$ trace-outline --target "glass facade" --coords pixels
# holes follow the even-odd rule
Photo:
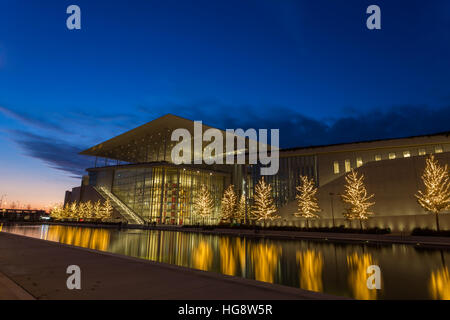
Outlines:
[[[300,183],[300,176],[303,175],[313,178],[318,186],[317,157],[318,156],[312,155],[310,156],[295,156],[280,158],[279,161],[279,172],[275,175],[269,176],[265,176],[265,181],[269,183],[272,187],[273,196],[277,207],[279,208],[291,201],[295,200],[296,192],[296,188]],[[253,165],[252,168],[252,179],[249,186],[249,196],[252,197],[253,186],[257,184],[260,178],[260,166]]]
[[[334,161],[333,164],[334,175],[335,174],[339,174],[340,170],[339,167],[339,163],[338,161]]]
[[[351,170],[351,164],[349,159],[346,159],[344,163],[345,167],[345,172],[350,172]]]
[[[358,168],[362,166],[363,165],[363,161],[361,157],[357,157],[356,162],[356,164]]]
[[[220,211],[220,203],[227,178],[226,174],[187,169],[181,167],[161,166],[149,167],[123,168],[114,169],[111,192],[127,206],[146,221],[167,224],[182,224],[213,223],[218,222]],[[193,206],[194,200],[202,184],[206,184],[214,202],[214,208],[210,217],[202,219],[195,214]],[[94,173],[91,177],[91,182],[96,181]]]

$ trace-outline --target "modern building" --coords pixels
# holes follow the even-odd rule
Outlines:
[[[169,114],[90,148],[79,154],[93,157],[93,166],[87,169],[88,175],[83,177],[81,186],[66,192],[65,202],[110,199],[115,209],[116,218],[137,224],[152,222],[160,224],[194,224],[200,221],[195,213],[193,203],[201,185],[205,184],[211,193],[215,204],[213,214],[208,220],[209,224],[218,222],[220,211],[220,201],[224,190],[229,184],[233,184],[238,195],[245,194],[249,208],[252,203],[253,187],[260,178],[260,165],[254,164],[185,164],[177,165],[172,162],[171,152],[176,143],[170,140],[173,130],[183,128],[194,134],[194,122]],[[345,174],[353,168],[364,174],[368,191],[375,194],[374,217],[367,222],[367,226],[390,227],[394,230],[410,230],[417,226],[434,227],[434,218],[417,205],[414,195],[421,186],[421,175],[424,168],[426,156],[433,153],[440,162],[450,164],[450,132],[431,135],[301,148],[280,149],[279,168],[278,174],[264,177],[273,187],[273,195],[282,218],[273,223],[280,225],[304,225],[304,220],[292,217],[296,207],[295,195],[300,175],[306,175],[313,178],[319,188],[318,196],[321,209],[320,218],[313,223],[318,226],[328,226],[346,224],[341,213],[345,211],[338,195],[343,191]],[[450,228],[450,219],[444,213],[441,223],[443,228]],[[203,124],[203,131],[211,128]],[[209,143],[202,142],[204,147]]]

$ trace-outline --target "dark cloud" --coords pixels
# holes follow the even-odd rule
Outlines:
[[[56,124],[51,121],[43,119],[33,116],[27,115],[23,113],[21,114],[11,109],[5,108],[7,107],[0,106],[0,113],[1,113],[10,118],[18,121],[25,125],[29,125],[40,129],[51,130],[55,130],[63,133],[68,131],[63,129],[60,125]]]
[[[415,106],[411,105],[392,107],[386,111],[373,110],[365,113],[358,113],[352,110],[351,115],[345,115],[332,121],[324,114],[324,120],[318,120],[305,116],[299,111],[280,106],[265,106],[261,108],[247,105],[235,106],[226,105],[212,99],[188,105],[170,104],[164,106],[165,113],[173,113],[194,120],[201,120],[206,124],[223,129],[228,128],[255,128],[280,129],[280,141],[281,147],[295,147],[363,141],[368,140],[403,137],[436,133],[450,130],[450,106],[439,108],[433,108],[426,106]],[[153,114],[156,108],[141,108],[141,111]]]
[[[84,147],[76,146],[61,140],[46,137],[19,130],[11,130],[10,133],[13,139],[25,152],[29,156],[44,161],[49,167],[64,171],[69,173],[73,176],[78,178],[85,174],[85,169],[93,166],[92,160],[77,154],[81,151],[85,149]]]

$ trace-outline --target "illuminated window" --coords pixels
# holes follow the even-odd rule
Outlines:
[[[348,160],[345,160],[345,172],[350,172],[351,170],[350,160],[346,159]]]
[[[435,146],[435,153],[442,153],[443,151],[442,146]]]
[[[418,151],[419,156],[426,155],[426,150],[424,149],[419,149],[419,153]]]
[[[376,155],[375,156],[375,161],[379,161],[383,158],[380,157],[382,156],[378,154]]]
[[[389,153],[389,157],[388,155],[389,159],[395,159],[396,158],[396,154],[394,153]]]
[[[338,161],[334,161],[333,165],[334,171],[335,174],[339,174],[339,163]]]
[[[357,167],[361,167],[363,165],[363,161],[361,157],[357,157],[356,162]]]
[[[406,158],[410,157],[411,156],[410,151],[404,151],[403,153],[403,157]]]

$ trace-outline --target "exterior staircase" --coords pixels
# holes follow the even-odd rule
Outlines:
[[[110,200],[111,204],[122,216],[122,217],[126,219],[128,223],[133,224],[137,224],[141,225],[145,224],[145,220],[138,215],[132,210],[127,206],[109,190],[104,187],[94,187],[95,189],[105,200],[108,199]]]

